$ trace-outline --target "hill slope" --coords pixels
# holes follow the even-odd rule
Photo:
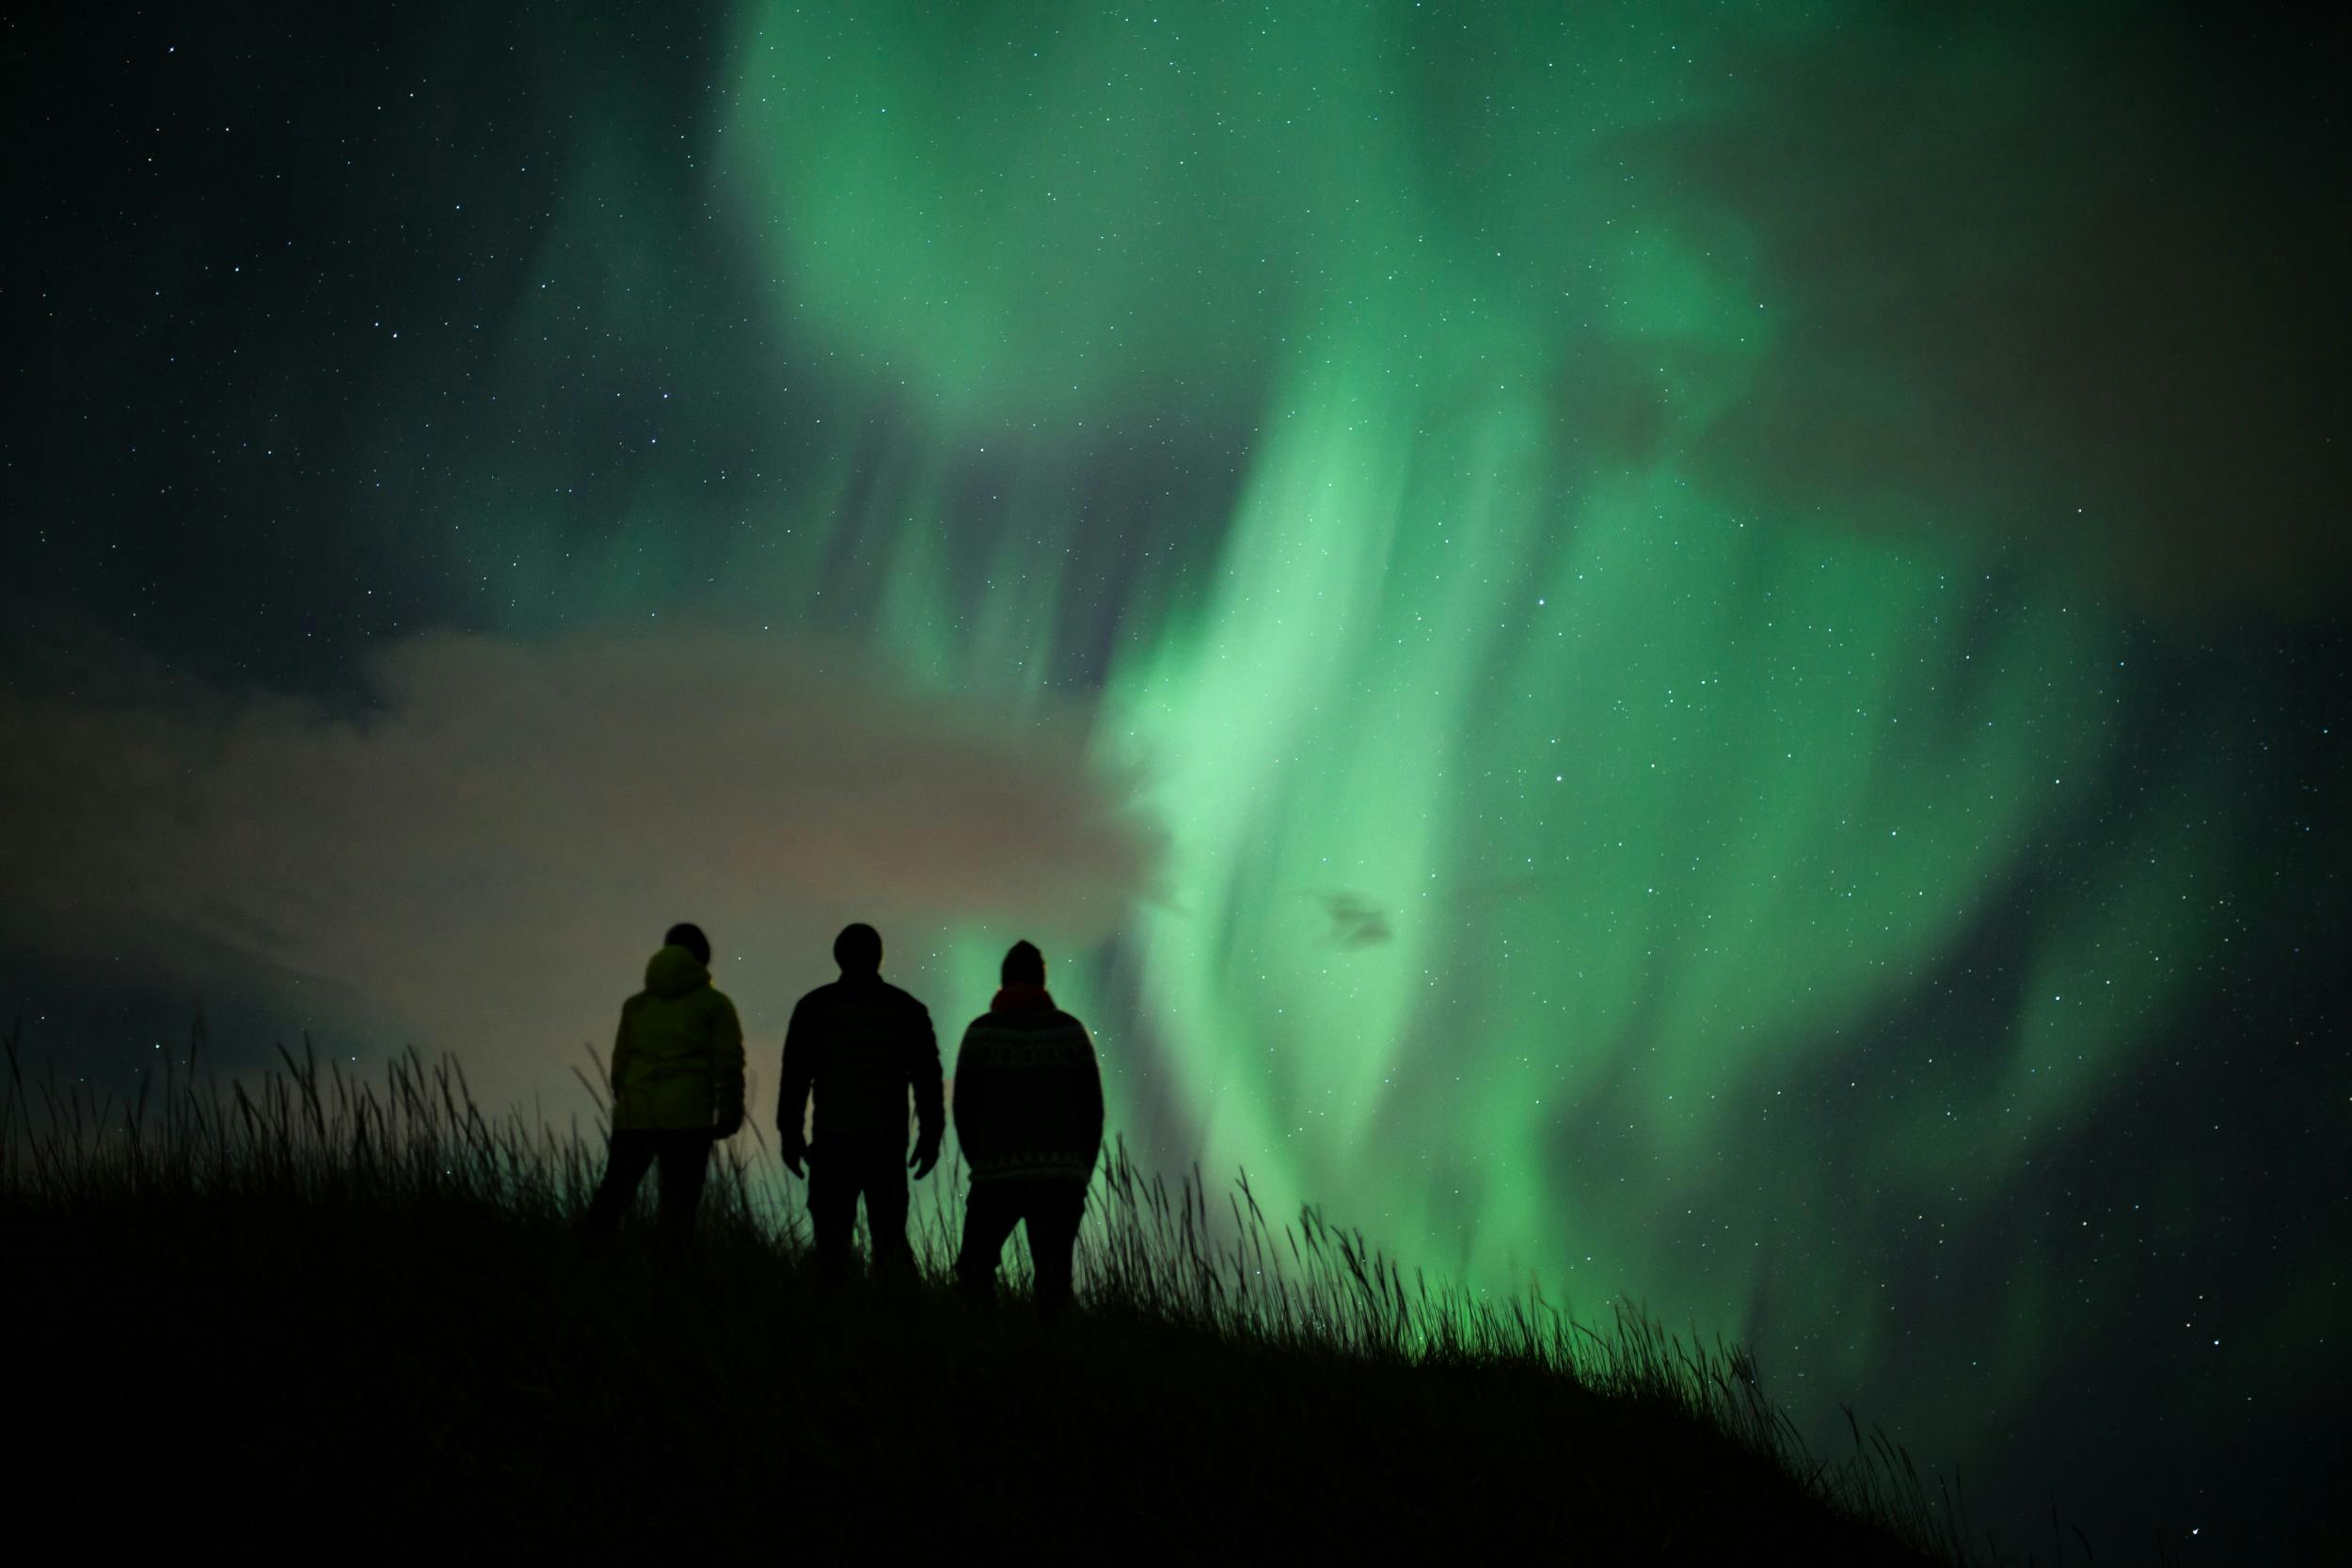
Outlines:
[[[1692,1355],[1636,1321],[1597,1337],[1517,1304],[1506,1313],[1405,1287],[1359,1241],[1302,1222],[1272,1231],[1297,1261],[1278,1272],[1248,1239],[1214,1247],[1195,1191],[1169,1199],[1120,1164],[1099,1196],[1082,1276],[1088,1308],[1048,1328],[1018,1300],[980,1312],[933,1286],[821,1285],[738,1164],[717,1180],[697,1248],[670,1258],[635,1231],[598,1250],[573,1225],[594,1161],[580,1146],[491,1124],[413,1062],[378,1091],[334,1085],[302,1068],[247,1091],[167,1086],[160,1110],[120,1114],[75,1101],[43,1132],[21,1081],[1,1121],[0,1239],[10,1263],[7,1313],[19,1420],[37,1452],[15,1470],[25,1531],[55,1544],[215,1544],[369,1554],[410,1544],[456,1552],[719,1546],[1057,1553],[1093,1547],[1156,1560],[1229,1560],[1304,1548],[1484,1555],[1512,1549],[1584,1561],[1921,1563],[1957,1555],[1889,1449],[1878,1465],[1810,1466],[1730,1359]]]

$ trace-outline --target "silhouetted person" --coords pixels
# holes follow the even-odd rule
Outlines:
[[[1016,1225],[1025,1222],[1040,1313],[1055,1316],[1071,1303],[1073,1248],[1104,1131],[1104,1101],[1095,1049],[1081,1022],[1053,1005],[1040,950],[1024,940],[1008,951],[1000,970],[1002,984],[990,1007],[966,1029],[956,1063],[954,1119],[972,1183],[957,1267],[960,1286],[975,1297],[991,1300],[1002,1249]]]
[[[649,1166],[660,1166],[657,1232],[666,1244],[679,1244],[691,1235],[713,1141],[734,1135],[743,1115],[744,1056],[739,1019],[731,1000],[710,986],[708,941],[695,925],[674,925],[644,968],[644,989],[625,1002],[610,1065],[612,1108],[608,1164],[585,1222],[592,1234],[608,1235],[616,1229]]]
[[[793,1010],[784,1047],[777,1123],[784,1161],[798,1175],[807,1161],[808,1204],[819,1266],[836,1277],[848,1273],[858,1199],[864,1197],[877,1273],[899,1275],[912,1269],[905,1231],[910,1167],[918,1180],[935,1165],[945,1125],[940,1057],[930,1014],[916,999],[879,977],[882,942],[872,927],[855,923],[842,929],[833,947],[841,978],[804,994]],[[918,1135],[912,1157],[907,1152],[909,1090],[913,1092]],[[803,1141],[803,1120],[813,1090],[813,1134]]]

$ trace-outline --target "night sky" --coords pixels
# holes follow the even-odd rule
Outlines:
[[[181,1044],[199,999],[231,1063],[299,1036],[361,1068],[406,1043],[458,1053],[484,1098],[574,1116],[581,1067],[666,924],[701,920],[753,1039],[766,1122],[784,1017],[848,919],[882,928],[889,972],[951,1029],[984,1006],[1002,949],[1031,937],[1104,1053],[1115,1131],[1160,1168],[1248,1169],[1269,1210],[1311,1198],[1413,1263],[1600,1315],[1626,1294],[1677,1326],[1743,1338],[1813,1434],[1843,1433],[1839,1400],[1967,1484],[1981,1523],[2044,1541],[2051,1499],[2109,1554],[2241,1561],[2335,1509],[2352,1296],[2352,1054],[2345,1038],[2352,195],[2343,129],[2347,34],[2167,8],[1394,5],[362,8],[9,17],[0,657],[0,1004],[74,1074],[117,1086]]]

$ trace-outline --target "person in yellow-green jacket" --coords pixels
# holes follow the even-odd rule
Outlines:
[[[710,986],[708,941],[698,926],[675,925],[645,966],[644,988],[625,1002],[611,1061],[612,1129],[607,1167],[585,1221],[592,1235],[614,1232],[649,1167],[660,1166],[657,1233],[666,1243],[680,1243],[691,1235],[713,1142],[732,1136],[742,1124],[745,1061],[739,1022],[732,1001]]]

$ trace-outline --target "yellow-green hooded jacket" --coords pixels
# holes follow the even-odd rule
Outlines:
[[[710,987],[708,971],[685,947],[667,944],[651,957],[645,968],[644,989],[624,1004],[612,1059],[614,1131],[702,1129],[739,1121],[743,1103],[745,1061],[739,1020],[730,999]]]

